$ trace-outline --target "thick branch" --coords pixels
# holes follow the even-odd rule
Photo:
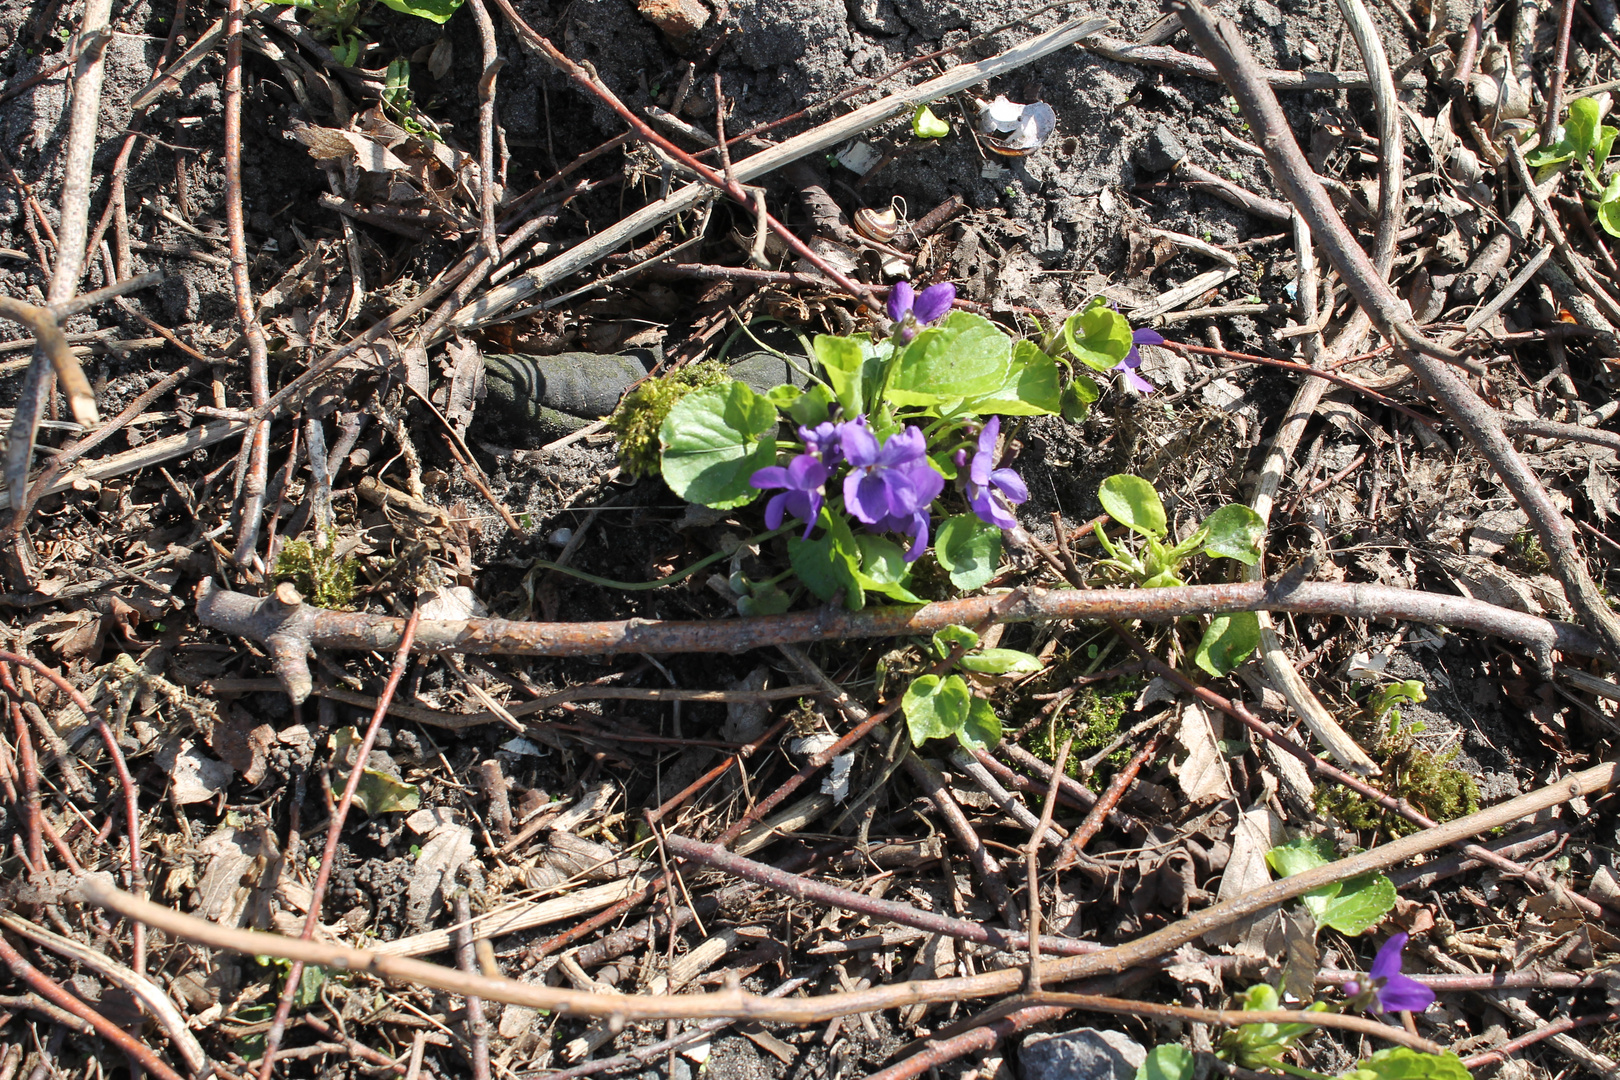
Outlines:
[[[898,1007],[988,997],[1016,992],[1026,978],[1023,968],[1007,968],[971,976],[877,986],[868,990],[789,1000],[764,998],[734,990],[675,996],[598,994],[470,973],[410,959],[318,941],[236,929],[174,911],[117,890],[108,874],[88,874],[76,883],[76,894],[85,901],[192,941],[245,954],[275,956],[501,1002],[571,1014],[635,1020],[734,1016],[781,1022],[815,1023],[837,1016]],[[1247,915],[1257,914],[1319,887],[1390,867],[1461,838],[1499,827],[1563,802],[1610,788],[1616,778],[1616,763],[1605,763],[1488,809],[1319,868],[1276,881],[1206,909],[1127,944],[1091,954],[1059,958],[1042,964],[1042,980],[1047,985],[1135,968]]]
[[[1600,655],[1604,646],[1581,628],[1465,598],[1371,585],[1352,585],[1282,580],[1137,590],[1022,590],[1016,595],[984,596],[917,606],[872,607],[856,613],[834,608],[750,618],[692,621],[521,622],[497,619],[423,620],[416,636],[420,651],[477,654],[588,656],[621,653],[735,652],[789,643],[927,634],[949,625],[971,625],[994,614],[996,621],[1139,619],[1160,622],[1197,614],[1266,610],[1375,619],[1399,619],[1475,630],[1527,645],[1544,661],[1553,650],[1584,655]],[[265,644],[275,659],[277,674],[295,701],[303,701],[313,685],[304,659],[311,647],[357,651],[390,650],[398,645],[405,620],[379,615],[333,611],[304,605],[290,584],[265,599],[232,592],[205,580],[197,591],[197,612],[204,625]]]

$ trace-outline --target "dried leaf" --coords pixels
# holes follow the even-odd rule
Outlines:
[[[436,827],[419,849],[407,890],[406,914],[408,923],[414,930],[425,929],[431,917],[444,907],[447,896],[455,887],[456,877],[462,866],[475,856],[471,828],[458,823],[448,822]]]
[[[268,724],[256,723],[255,718],[242,709],[232,707],[225,721],[216,725],[206,736],[210,748],[227,764],[236,770],[249,785],[257,785],[263,779],[266,769],[265,755],[268,748],[278,742],[275,730]]]
[[[1282,822],[1268,807],[1260,806],[1245,812],[1238,820],[1233,831],[1232,850],[1218,892],[1218,899],[1223,901],[1245,895],[1270,885],[1271,875],[1265,856],[1270,849],[1286,842],[1287,838]],[[1273,912],[1247,918],[1206,934],[1203,938],[1208,945],[1229,948],[1244,955],[1269,956],[1281,950],[1280,914]]]
[[[448,343],[447,350],[452,362],[452,368],[446,404],[444,410],[446,418],[459,435],[465,438],[472,421],[477,404],[484,396],[485,388],[483,359],[477,347],[458,338]]]
[[[1183,708],[1177,740],[1187,752],[1187,758],[1173,770],[1189,803],[1196,804],[1208,798],[1233,798],[1233,786],[1225,755],[1218,743],[1218,735],[1213,726],[1216,721],[1198,705],[1190,703]]]
[[[428,58],[428,68],[431,75],[436,79],[443,79],[449,72],[453,62],[454,54],[453,46],[450,37],[440,37],[434,45]]]
[[[385,146],[358,133],[336,129],[306,125],[293,127],[293,135],[307,147],[312,157],[319,161],[340,160],[351,160],[363,171],[383,173],[408,170],[409,166]]]
[[[218,796],[230,782],[233,772],[231,768],[220,761],[205,754],[188,739],[166,745],[158,754],[158,763],[170,779],[170,799],[177,805],[186,805],[208,801]]]

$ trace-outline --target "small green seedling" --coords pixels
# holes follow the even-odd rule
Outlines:
[[[954,737],[968,750],[989,750],[1001,742],[1001,722],[988,701],[974,695],[966,679],[958,673],[944,675],[928,674],[914,680],[903,696],[902,707],[913,744],[920,747],[930,739]],[[979,635],[964,626],[949,626],[933,634],[932,646],[939,659],[945,659],[957,652],[959,656],[954,665],[962,670],[983,675],[1028,674],[1042,670],[1042,662],[1031,654],[1017,650],[997,648],[981,649]]]
[[[1384,874],[1371,873],[1341,882],[1334,882],[1303,895],[1300,900],[1318,927],[1329,926],[1349,936],[1359,935],[1377,925],[1394,906],[1396,893],[1393,883]],[[1337,857],[1326,838],[1301,836],[1287,844],[1272,848],[1266,854],[1267,864],[1281,877],[1289,877],[1330,863]]]
[[[1233,503],[1216,510],[1182,542],[1167,547],[1168,523],[1163,504],[1151,483],[1131,474],[1117,474],[1104,480],[1099,489],[1099,501],[1112,519],[1143,539],[1134,550],[1122,540],[1116,545],[1099,525],[1094,532],[1109,557],[1100,563],[1125,573],[1139,586],[1150,588],[1186,585],[1180,574],[1182,564],[1199,552],[1211,558],[1230,558],[1251,566],[1259,560],[1265,529],[1263,520],[1249,507]],[[1229,673],[1259,646],[1259,619],[1250,611],[1214,616],[1193,657],[1199,668],[1221,677]]]
[[[950,129],[949,123],[940,118],[926,105],[920,105],[912,117],[912,128],[914,135],[920,138],[935,139],[949,135]]]
[[[1578,169],[1588,193],[1596,203],[1599,224],[1612,235],[1620,237],[1620,176],[1605,180],[1603,172],[1620,129],[1602,123],[1606,103],[1593,98],[1579,98],[1570,103],[1565,123],[1557,130],[1558,138],[1553,144],[1528,156],[1527,163],[1533,167],[1544,168],[1572,161]]]

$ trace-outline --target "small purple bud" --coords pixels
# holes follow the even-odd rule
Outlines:
[[[916,294],[909,281],[902,280],[895,283],[891,288],[886,305],[887,314],[892,322],[900,323],[912,312]]]

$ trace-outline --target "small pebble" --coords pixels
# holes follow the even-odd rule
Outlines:
[[[565,547],[573,538],[573,530],[569,528],[564,527],[557,529],[550,534],[547,541],[553,546],[560,548]]]

